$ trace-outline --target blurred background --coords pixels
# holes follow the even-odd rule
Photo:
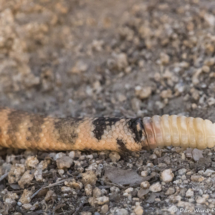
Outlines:
[[[164,113],[189,115],[206,117],[213,119],[213,107],[215,103],[215,74],[214,70],[215,60],[214,56],[215,44],[214,28],[215,22],[215,2],[208,0],[184,0],[180,1],[162,0],[142,1],[138,0],[122,1],[124,0],[94,1],[65,1],[38,0],[32,1],[7,1],[2,0],[0,12],[0,105],[46,113],[57,116],[85,116],[91,115],[126,116],[130,117]]]

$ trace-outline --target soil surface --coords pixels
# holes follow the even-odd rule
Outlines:
[[[0,105],[22,110],[59,117],[109,116],[118,117],[140,117],[167,114],[175,114],[206,118],[215,122],[215,4],[214,0],[136,0],[80,1],[55,0],[13,1],[0,0]],[[215,149],[195,150],[173,147],[167,148],[128,154],[119,154],[115,152],[43,152],[2,149],[0,153],[0,214],[63,214],[100,215],[182,214],[215,214]]]

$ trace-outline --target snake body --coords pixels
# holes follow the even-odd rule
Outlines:
[[[204,120],[200,118],[196,118],[174,115],[170,116],[168,115],[138,118],[108,118],[104,117],[94,118],[59,118],[49,117],[17,110],[6,108],[0,108],[0,147],[27,149],[33,149],[49,151],[78,150],[92,150],[131,151],[139,151],[143,148],[154,148],[158,146],[180,146],[185,148],[189,147],[203,149],[208,147],[210,148],[215,146],[215,124],[208,120]]]

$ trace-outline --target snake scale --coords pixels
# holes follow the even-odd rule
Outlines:
[[[0,110],[0,147],[27,149],[33,149],[49,151],[78,150],[98,150],[125,151],[139,151],[143,148],[148,149],[152,149],[158,146],[180,146],[185,148],[189,147],[203,149],[208,147],[210,148],[215,146],[215,124],[208,120],[204,120],[200,118],[196,118],[174,115],[170,116],[168,115],[138,118],[108,118],[104,117],[94,118],[60,118],[48,117],[40,115],[2,107]]]

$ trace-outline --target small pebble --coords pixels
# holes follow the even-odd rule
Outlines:
[[[87,196],[91,196],[93,191],[92,186],[93,185],[87,184],[85,187],[85,192]]]
[[[57,170],[59,174],[59,175],[63,175],[65,171],[63,169],[59,169]]]
[[[102,205],[108,203],[109,201],[109,197],[104,196],[96,198],[96,202],[98,205]]]
[[[204,173],[203,171],[203,175],[208,177],[215,173],[215,171],[211,169],[207,169]]]
[[[141,174],[142,177],[146,177],[148,174],[148,172],[146,171],[142,171]]]
[[[134,213],[137,215],[143,215],[144,211],[142,207],[140,206],[136,206],[134,210]]]
[[[131,187],[129,188],[128,188],[123,192],[125,193],[129,193],[133,192],[134,189]]]
[[[24,189],[24,190],[19,200],[19,202],[23,203],[21,204],[26,204],[31,202],[31,197],[33,193],[32,190],[30,190]]]
[[[121,70],[127,67],[128,63],[127,59],[127,55],[125,53],[121,53],[117,55],[115,55],[115,57],[116,63],[119,70]]]
[[[193,197],[194,195],[194,191],[190,188],[189,188],[186,193],[186,197]]]
[[[160,60],[161,64],[165,65],[169,63],[170,58],[169,57],[166,53],[161,53],[160,56]]]
[[[210,71],[210,67],[205,65],[202,67],[202,71],[206,73],[209,73]]]
[[[69,73],[73,73],[77,74],[83,72],[84,72],[88,69],[88,65],[82,61],[78,61],[78,63],[77,61],[75,65],[69,72]]]
[[[35,156],[31,156],[27,158],[25,163],[28,169],[29,168],[36,168],[36,166],[37,166],[39,162],[37,158]]]
[[[45,198],[44,198],[46,202],[47,202],[52,199],[52,198],[56,196],[56,195],[53,190],[49,190],[46,194]]]
[[[61,152],[56,154],[54,153],[52,153],[48,156],[55,158],[53,159],[56,160],[65,156],[66,156],[65,153]],[[54,156],[55,157],[53,157],[53,156]]]
[[[96,175],[94,171],[87,171],[86,173],[82,173],[82,181],[84,185],[88,184],[95,185],[97,180],[97,179]]]
[[[208,198],[210,197],[208,196],[210,195],[206,194],[204,195],[201,197],[202,196],[197,196],[196,202],[199,204],[205,204],[206,203]]]
[[[192,175],[191,177],[191,181],[196,182],[201,182],[205,180],[205,178],[203,176],[199,175]]]
[[[109,155],[109,159],[110,158],[112,162],[116,162],[120,160],[120,156],[119,153],[115,152],[111,152]]]
[[[165,194],[166,195],[171,195],[175,193],[175,188],[173,187],[169,187]]]
[[[23,204],[22,207],[26,210],[30,210],[32,206],[32,205],[28,203],[29,204]]]
[[[150,187],[150,183],[147,181],[145,181],[141,183],[140,186],[141,188],[146,189]]]
[[[75,151],[70,151],[69,153],[69,157],[73,159],[75,158]]]
[[[129,215],[128,211],[125,209],[116,209],[114,215]]]
[[[64,157],[59,158],[56,160],[57,168],[59,169],[70,168],[73,162],[73,159],[71,157],[67,156],[62,156]]]
[[[156,192],[160,192],[162,189],[161,185],[158,181],[157,183],[155,183],[152,185],[151,185],[149,189],[151,190],[149,191]]]
[[[161,98],[165,99],[166,98],[171,98],[172,96],[172,92],[169,88],[168,90],[163,90],[160,95],[161,97]]]
[[[25,165],[21,164],[14,164],[16,165],[12,166],[9,172],[8,176],[8,180],[9,184],[12,184],[18,182],[25,171]]]
[[[168,169],[164,170],[161,174],[161,179],[162,181],[167,183],[172,181],[174,177],[174,174],[173,174],[171,169]]]
[[[30,184],[30,183],[33,179],[34,178],[34,174],[33,174],[32,170],[27,170],[22,176],[20,180],[19,179],[18,183],[21,188],[24,188],[25,185]]]
[[[144,99],[148,98],[151,94],[152,92],[152,88],[150,87],[146,87],[136,86],[135,88],[135,92],[136,96],[140,98],[140,99]]]
[[[93,197],[95,197],[96,198],[101,196],[102,194],[101,190],[100,189],[96,187],[96,188],[93,189]]]
[[[62,186],[61,188],[61,192],[67,193],[68,192],[72,192],[72,189],[71,188],[66,186]]]
[[[180,175],[184,175],[187,171],[185,168],[181,168],[183,169],[178,170],[178,174]]]
[[[82,211],[84,212],[80,212],[80,215],[92,215],[92,213],[90,212]]]
[[[106,214],[108,212],[109,208],[110,207],[106,204],[104,204],[101,208],[101,213]]]

